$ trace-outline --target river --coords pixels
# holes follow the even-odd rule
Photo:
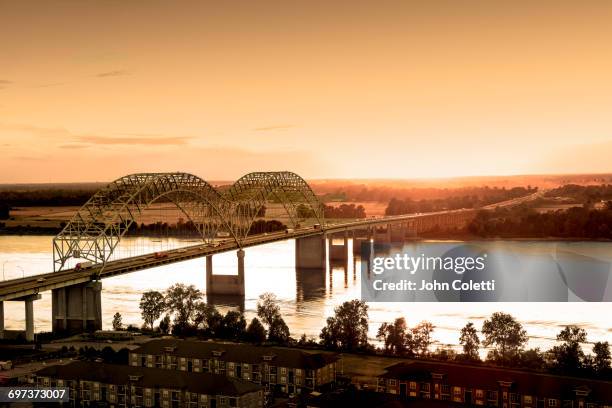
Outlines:
[[[369,303],[370,335],[373,342],[380,323],[404,316],[411,327],[424,319],[435,324],[434,345],[457,347],[460,329],[469,319],[480,329],[483,321],[495,311],[502,311],[514,315],[523,325],[529,336],[529,347],[550,348],[555,342],[555,337],[564,325],[575,324],[587,330],[589,341],[612,341],[611,314],[611,303],[572,302],[568,303]],[[245,313],[248,321],[254,316],[258,296],[268,290],[279,297],[282,314],[294,338],[304,334],[316,339],[328,316],[332,315],[334,307],[344,301],[360,297],[360,260],[350,257],[348,271],[342,266],[332,266],[324,278],[308,275],[296,277],[295,262],[295,246],[293,240],[246,248],[245,267],[246,294],[245,299]],[[177,282],[194,285],[205,292],[205,260],[201,258],[115,277],[103,280],[102,305],[104,329],[110,328],[113,314],[120,312],[124,323],[141,326],[142,322],[138,305],[141,294],[147,290],[163,290]],[[48,272],[52,267],[51,236],[0,236],[0,266],[3,270],[2,280]],[[51,327],[51,292],[47,292],[34,304],[35,332],[49,331]],[[5,328],[10,329],[24,329],[24,308],[22,302],[5,302]],[[172,246],[181,245],[181,241],[169,239],[160,244],[160,240],[144,238],[126,238],[122,244],[129,248],[137,248],[154,251],[161,245]],[[236,273],[236,257],[233,252],[214,256],[214,273]],[[575,243],[586,251],[608,260],[612,259],[612,243],[586,243]],[[531,247],[545,250],[555,242],[532,242]],[[494,246],[514,245],[514,243],[495,241]]]

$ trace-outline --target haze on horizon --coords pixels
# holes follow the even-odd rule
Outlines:
[[[612,24],[612,3],[603,1],[461,2],[358,1],[354,2],[297,1],[218,2],[204,1],[161,2],[0,1],[0,36],[3,40],[0,67],[0,183],[59,182],[110,180],[130,172],[186,170],[207,179],[232,180],[250,171],[288,169],[308,178],[405,178],[527,174],[612,173]]]

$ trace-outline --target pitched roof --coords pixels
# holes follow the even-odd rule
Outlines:
[[[194,393],[212,395],[221,395],[235,397],[260,390],[261,386],[253,383],[228,377],[224,375],[217,374],[175,371],[170,374],[168,370],[164,369],[137,367],[126,365],[98,363],[83,361],[77,361],[64,365],[54,365],[37,371],[36,375],[46,377],[68,380],[80,380],[93,381],[108,384],[122,385],[133,384],[147,388],[161,388],[183,390]],[[130,376],[138,376],[137,380],[130,380]]]
[[[590,399],[603,402],[612,402],[612,381],[605,381],[564,376],[514,369],[443,362],[427,361],[406,361],[387,367],[386,373],[382,374],[381,378],[411,379],[418,381],[429,381],[434,374],[441,374],[444,379],[443,383],[454,386],[495,390],[499,388],[499,382],[511,382],[511,391],[527,395],[561,399],[575,399],[575,390],[582,387],[588,389]]]
[[[222,361],[227,361],[254,364],[261,364],[265,362],[264,356],[271,356],[270,363],[277,366],[291,368],[314,369],[320,368],[338,360],[339,356],[334,353],[308,352],[302,350],[280,347],[257,346],[248,344],[226,343],[171,339],[156,339],[148,342],[130,352],[131,353],[150,355],[160,355],[168,352],[166,348],[173,348],[171,354],[180,357],[207,359],[216,358]],[[212,352],[217,352],[220,356],[215,356]]]

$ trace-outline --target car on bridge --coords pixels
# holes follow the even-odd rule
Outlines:
[[[77,263],[74,269],[77,270],[89,269],[90,268],[93,266],[93,262],[89,261],[85,261],[87,262],[83,262]]]
[[[168,255],[167,253],[159,252],[155,252],[153,255],[154,260],[155,259],[159,259],[166,258],[168,257]]]

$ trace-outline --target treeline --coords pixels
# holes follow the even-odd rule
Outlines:
[[[538,348],[526,349],[528,337],[521,324],[511,315],[500,312],[496,312],[484,321],[479,335],[478,330],[472,322],[468,322],[460,331],[461,354],[449,349],[438,349],[433,354],[429,352],[430,336],[434,326],[424,321],[411,329],[407,326],[404,318],[397,318],[393,323],[385,323],[379,328],[377,338],[384,343],[383,354],[406,357],[431,357],[437,359],[476,363],[481,362],[479,350],[481,345],[489,348],[485,362],[506,367],[546,371],[564,375],[605,378],[612,378],[610,346],[608,342],[597,342],[593,344],[592,354],[586,354],[581,347],[587,343],[587,331],[574,325],[567,326],[560,331],[556,338],[557,344],[547,351],[542,351]]]
[[[385,215],[397,215],[421,212],[429,212],[447,210],[452,210],[466,208],[476,208],[487,205],[529,195],[535,193],[538,188],[526,187],[517,187],[509,189],[501,188],[491,188],[487,187],[479,188],[477,192],[469,195],[453,196],[445,198],[433,199],[424,199],[417,201],[410,198],[401,199],[395,198],[391,199],[385,211]]]
[[[257,317],[252,319],[248,324],[242,312],[230,310],[224,316],[213,306],[202,301],[203,293],[193,285],[175,284],[162,293],[157,291],[148,291],[143,294],[139,305],[146,329],[164,334],[170,333],[181,336],[192,336],[258,343],[268,342],[286,345],[290,343],[290,337],[289,330],[280,313],[280,308],[274,295],[269,293],[260,296],[257,306]],[[113,321],[113,329],[122,330],[121,316],[116,314]],[[161,318],[156,329],[154,323]]]
[[[573,207],[566,210],[562,210],[540,213],[528,208],[520,207],[512,209],[506,208],[499,208],[493,211],[482,211],[477,213],[475,218],[468,224],[467,229],[470,233],[480,237],[548,237],[571,238],[612,239],[612,205],[608,204],[604,209],[600,210],[578,207]]]
[[[550,190],[545,193],[545,197],[555,197],[559,196],[573,198],[575,201],[583,203],[594,202],[604,200],[606,201],[612,199],[612,184],[591,185],[583,186],[585,185],[568,184],[563,186]]]
[[[366,218],[366,214],[365,209],[362,205],[348,204],[342,204],[338,206],[333,206],[325,205],[324,212],[325,218],[329,218],[333,219],[340,218]]]
[[[353,184],[348,183],[344,185],[313,183],[312,187],[319,196],[325,201],[335,200],[352,201],[365,201],[388,202],[393,198],[400,200],[405,200],[409,199],[415,201],[444,199],[454,197],[476,196],[481,197],[513,190],[515,188],[481,186],[481,187],[440,188],[430,187],[386,186],[385,185]],[[529,186],[526,188],[535,191]]]
[[[126,234],[130,236],[179,237],[189,237],[196,238],[200,236],[196,226],[191,220],[185,221],[180,220],[176,223],[171,223],[159,221],[151,224],[137,223],[132,223]],[[275,220],[255,220],[249,231],[249,235],[262,234],[260,233],[280,231],[286,229],[286,225],[279,221]]]
[[[35,190],[0,191],[0,202],[10,207],[23,206],[82,206],[95,192],[95,190],[89,189],[33,189]]]
[[[554,372],[560,374],[612,378],[610,346],[608,342],[597,342],[593,344],[592,354],[586,354],[581,347],[587,343],[587,331],[576,326],[567,326],[557,336],[557,344],[549,350],[543,352],[538,348],[526,349],[528,337],[520,322],[507,313],[496,312],[483,322],[480,334],[473,322],[468,322],[459,333],[462,353],[449,348],[438,348],[432,352],[434,325],[426,320],[410,328],[403,317],[381,325],[377,332],[377,338],[383,345],[377,349],[368,339],[369,324],[368,305],[360,300],[347,301],[336,307],[333,316],[328,317],[320,333],[318,342],[303,335],[297,340],[291,337],[287,326],[282,317],[277,298],[271,292],[261,295],[257,303],[257,316],[247,323],[243,313],[238,311],[228,311],[224,316],[213,306],[202,301],[203,294],[192,285],[175,284],[164,292],[150,291],[143,294],[140,303],[140,307],[146,330],[167,334],[242,341],[260,344],[264,342],[289,346],[297,346],[337,351],[475,363],[482,363],[480,356],[480,346],[489,348],[485,361],[489,364]],[[116,314],[113,323],[114,329],[121,329],[121,316]],[[159,320],[157,328],[154,323]]]

